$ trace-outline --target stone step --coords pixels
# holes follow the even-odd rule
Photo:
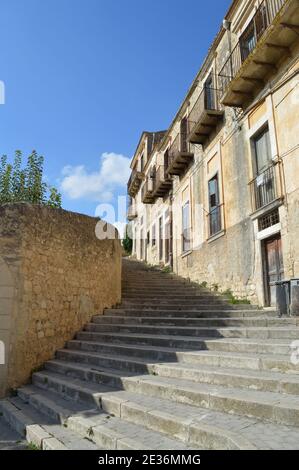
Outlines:
[[[199,289],[202,287],[193,284],[186,280],[184,281],[173,277],[163,276],[157,276],[151,277],[147,275],[143,275],[139,272],[138,276],[128,276],[122,280],[122,284],[125,288],[126,286],[133,287],[138,287],[155,286],[162,287],[160,285],[174,287],[172,286],[178,287],[193,286]]]
[[[57,374],[49,372],[35,374],[35,379],[39,387],[45,390],[56,390],[60,395],[78,397],[82,400],[86,400],[90,403],[95,403],[106,412],[127,421],[144,426],[149,429],[159,432],[180,440],[190,445],[211,448],[211,444],[216,448],[220,448],[220,444],[216,436],[226,437],[225,444],[221,448],[233,448],[251,449],[265,446],[265,435],[270,436],[266,446],[271,446],[270,430],[276,429],[276,434],[281,436],[288,431],[287,440],[298,446],[298,428],[276,424],[274,429],[272,423],[263,423],[249,417],[217,412],[206,407],[201,407],[159,398],[152,395],[152,388],[155,384],[152,377],[148,381],[149,393],[145,395],[133,393],[126,390],[115,390],[101,384],[93,384],[76,379],[66,378]],[[275,421],[283,419],[294,421],[295,415],[292,408],[292,418],[287,416],[287,409],[280,404],[266,403],[269,396],[264,394],[264,399],[260,398],[260,402],[255,406],[247,399],[248,408],[246,414],[250,408],[256,414],[259,407]],[[233,396],[228,398],[237,409],[237,398]],[[208,423],[218,423],[216,428],[207,427]],[[231,434],[227,434],[228,427],[236,431]],[[217,397],[221,401],[217,394],[210,399],[217,402]],[[246,439],[250,427],[251,440]],[[259,433],[263,430],[263,439],[260,439]],[[206,445],[202,446],[203,434]],[[222,400],[227,400],[227,394]],[[190,389],[190,394],[194,393]],[[207,433],[209,438],[207,442]]]
[[[205,291],[191,286],[177,286],[172,284],[168,286],[159,285],[152,287],[146,286],[148,287],[141,286],[139,287],[135,285],[129,286],[122,286],[122,292],[125,296],[127,294],[131,295],[133,294],[140,295],[148,295],[149,293],[152,295],[171,295],[171,294],[187,296],[190,294],[193,295],[198,295],[210,297],[215,296],[215,294],[209,291]]]
[[[33,384],[43,385],[43,381],[52,379],[52,373],[63,376],[104,385],[116,389],[126,390],[135,393],[149,395],[191,405],[250,417],[254,417],[275,423],[284,424],[294,426],[299,426],[299,401],[297,396],[280,394],[275,392],[266,392],[241,389],[228,386],[214,385],[173,378],[149,375],[130,375],[127,371],[124,376],[118,371],[113,370],[105,371],[96,370],[88,365],[75,363],[68,363],[64,361],[50,361],[46,364],[47,370],[33,374]],[[49,370],[51,373],[49,379]]]
[[[22,436],[9,426],[2,416],[0,416],[0,451],[9,450],[27,450],[27,441]]]
[[[40,449],[45,450],[100,450],[100,448],[89,441],[85,441],[79,436],[70,430],[56,423],[55,420],[45,415],[25,401],[17,397],[9,398],[0,402],[0,407],[5,418],[12,428],[18,430],[23,439],[27,441],[27,446],[31,444]]]
[[[141,297],[139,298],[134,297],[130,298],[123,298],[121,306],[127,306],[133,304],[138,306],[167,305],[175,305],[181,308],[185,308],[191,305],[198,306],[205,305],[207,306],[230,307],[230,304],[229,304],[223,300],[211,298],[212,299],[198,297],[190,298],[182,300],[172,297],[160,299],[156,297],[152,297],[145,298]]]
[[[62,438],[66,433],[75,436],[75,445],[70,446],[69,439],[66,446],[74,450],[97,450],[101,449],[110,450],[151,450],[151,447],[163,450],[173,449],[182,450],[191,450],[188,446],[183,445],[174,439],[170,439],[159,433],[150,431],[141,426],[122,421],[121,419],[111,416],[103,411],[94,406],[92,408],[88,407],[85,411],[73,413],[69,408],[70,401],[64,399],[59,395],[50,391],[41,390],[41,388],[32,386],[20,389],[20,396],[28,402],[27,407],[33,408],[44,415],[39,421],[44,422],[44,417],[49,415],[53,416],[57,415],[59,421],[63,415],[63,426],[58,426],[54,424],[43,426],[44,429],[49,432],[55,429],[56,434],[62,433]],[[59,401],[59,407],[56,406]],[[44,404],[46,403],[46,410]]]
[[[224,297],[218,297],[210,295],[204,295],[201,293],[192,292],[188,294],[186,292],[178,294],[177,290],[169,293],[161,291],[161,293],[147,291],[143,293],[134,293],[122,292],[122,299],[125,300],[135,299],[137,300],[150,301],[154,299],[161,301],[167,301],[172,300],[184,302],[186,300],[191,300],[213,302],[211,301],[220,302],[227,302],[227,299]]]
[[[238,310],[234,309],[226,310],[213,309],[207,310],[190,310],[186,309],[178,310],[150,309],[133,308],[124,308],[106,309],[104,312],[104,316],[123,316],[130,317],[128,316],[139,317],[160,317],[167,318],[171,317],[186,318],[230,318],[228,317],[237,318],[244,318],[248,317],[250,318],[263,316],[274,318],[278,318],[276,312],[259,310]],[[286,320],[290,317],[284,317]]]
[[[88,341],[103,342],[117,344],[124,344],[145,345],[155,347],[168,347],[176,349],[179,348],[186,350],[203,350],[244,352],[284,354],[290,354],[290,341],[279,339],[268,342],[264,339],[259,341],[259,338],[245,339],[247,338],[223,338],[213,339],[204,337],[199,339],[188,336],[148,335],[144,334],[122,333],[102,333],[90,331],[81,331],[76,336],[77,340]]]
[[[68,418],[67,423],[68,427],[74,430],[85,439],[91,439],[97,444],[108,450],[172,450],[189,451],[194,449],[179,441],[166,436],[157,431],[152,431],[146,428],[141,425],[132,423],[104,413],[99,410],[95,411],[89,412],[82,416],[75,416]]]
[[[67,347],[71,350],[113,355],[123,355],[136,359],[144,359],[148,361],[181,363],[196,365],[203,365],[219,367],[239,368],[255,370],[267,370],[299,373],[299,366],[291,362],[289,345],[285,343],[278,343],[271,346],[272,351],[264,352],[269,349],[265,342],[250,343],[247,352],[236,352],[237,345],[232,341],[223,345],[222,348],[231,349],[231,351],[221,350],[217,341],[218,350],[177,350],[166,346],[162,347],[148,346],[132,344],[113,344],[110,342],[103,342],[76,340],[72,340],[67,343]],[[215,342],[208,342],[207,347],[215,347]]]
[[[139,325],[153,326],[158,325],[186,327],[196,326],[199,327],[203,326],[208,327],[224,327],[228,326],[239,327],[270,327],[290,326],[299,327],[299,319],[289,317],[287,318],[276,318],[263,316],[257,317],[236,317],[226,318],[225,316],[222,318],[213,318],[213,315],[209,318],[194,318],[190,317],[184,318],[167,316],[169,317],[130,316],[125,315],[121,316],[113,316],[105,314],[93,317],[93,322],[98,324]]]
[[[168,303],[153,302],[143,303],[124,301],[121,305],[121,309],[128,309],[151,310],[170,310],[181,311],[185,310],[194,311],[203,311],[208,310],[212,311],[214,310],[223,311],[230,310],[228,311],[234,310],[233,305],[225,304],[213,303],[209,304],[190,302],[184,302],[183,304],[174,302]],[[238,310],[244,310],[248,311],[251,310],[249,305],[238,305]],[[256,308],[252,307],[252,310],[256,310]]]
[[[109,356],[88,352],[64,349],[57,352],[57,360],[76,363],[86,364],[107,370],[112,369],[122,371],[133,374],[147,374],[165,377],[189,380],[196,382],[244,388],[248,388],[252,390],[278,392],[299,395],[299,375],[284,374],[278,372],[231,368],[221,368],[217,366],[196,365],[180,363],[162,363],[158,364],[135,358],[109,355]]]
[[[250,338],[273,339],[282,339],[299,340],[299,328],[293,327],[255,327],[209,327],[199,326],[201,327],[190,326],[178,327],[180,326],[157,325],[109,324],[90,323],[86,325],[85,330],[91,332],[118,334],[118,333],[125,334],[150,335],[156,336],[157,335],[190,337],[199,339],[204,338]]]

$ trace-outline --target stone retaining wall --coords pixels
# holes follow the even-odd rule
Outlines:
[[[38,368],[47,360],[54,356],[55,351],[62,346],[96,314],[101,314],[106,307],[111,307],[121,301],[121,246],[119,240],[99,240],[95,235],[95,229],[98,219],[60,210],[25,204],[13,204],[0,207],[0,342],[5,345],[5,364],[1,365],[0,356],[0,396],[29,380],[32,371]]]

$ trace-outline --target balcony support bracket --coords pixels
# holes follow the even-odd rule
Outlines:
[[[279,45],[271,43],[266,43],[265,45],[270,48],[276,49],[279,50],[284,51],[288,54],[290,54],[290,50],[289,47],[281,45]]]
[[[271,68],[275,70],[277,70],[277,66],[275,64],[268,62],[257,60],[253,60],[253,62],[254,64],[262,66]]]
[[[294,32],[299,36],[299,25],[295,25],[286,23],[280,23],[282,27],[285,27],[290,29]]]
[[[242,76],[242,79],[245,81],[251,82],[252,83],[264,85],[264,83],[265,83],[263,79],[255,78],[244,76]]]

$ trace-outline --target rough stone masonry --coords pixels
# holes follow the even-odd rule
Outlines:
[[[117,304],[121,298],[121,246],[119,240],[99,240],[94,233],[98,219],[68,212],[63,210],[25,204],[9,204],[0,207],[0,340],[5,346],[5,365],[0,365],[0,396],[24,383],[29,379],[32,372],[53,356],[55,351],[62,346],[96,313],[101,313],[106,308]]]

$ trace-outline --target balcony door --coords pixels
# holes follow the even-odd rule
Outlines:
[[[269,130],[267,127],[259,135],[254,138],[254,156],[255,160],[254,163],[256,175],[256,202],[257,208],[264,207],[275,199],[275,177],[272,166],[271,149]]]
[[[213,80],[212,73],[206,81],[204,86],[205,90],[205,109],[209,110],[213,110],[216,109],[215,102],[215,95],[213,87]]]
[[[244,32],[240,39],[241,60],[244,62],[256,46],[256,42],[255,25],[253,21],[252,21]]]
[[[271,306],[275,307],[276,303],[276,282],[284,279],[284,270],[282,250],[282,243],[280,233],[278,236],[265,240],[264,245],[264,276],[265,298],[265,302],[266,306]]]
[[[210,231],[209,235],[212,236],[216,234],[221,231],[221,210],[220,205],[219,188],[218,173],[209,181],[209,208],[210,212],[209,217],[209,231]]]
[[[188,150],[187,137],[188,127],[188,123],[187,118],[183,118],[181,121],[180,126],[180,151],[183,152],[187,152]]]
[[[255,163],[256,167],[256,173],[257,175],[261,174],[264,170],[270,166],[271,162],[271,147],[270,140],[269,131],[268,127],[259,134],[254,138]]]

